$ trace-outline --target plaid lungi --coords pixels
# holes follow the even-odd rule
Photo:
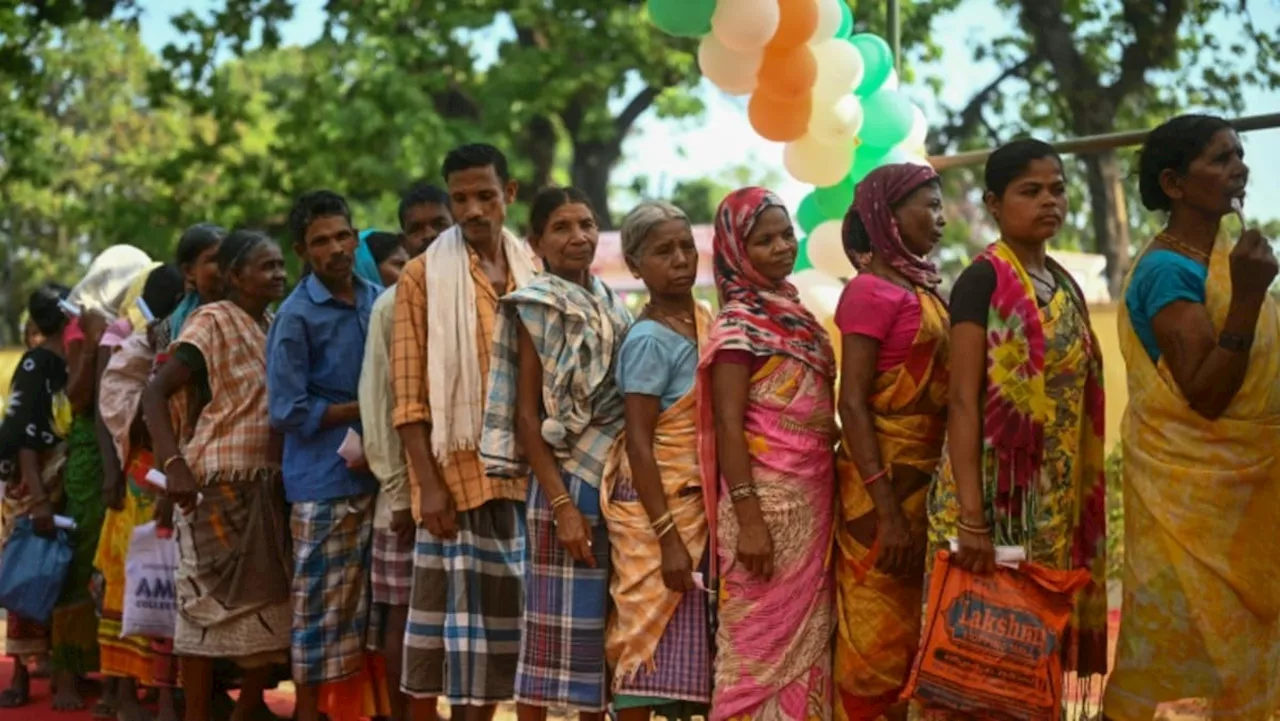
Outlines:
[[[710,609],[714,598],[705,591],[696,589],[685,593],[662,634],[654,652],[652,669],[640,669],[631,679],[615,678],[613,691],[616,711],[621,697],[628,696],[648,701],[685,702],[709,705],[711,700],[713,671],[711,647]],[[612,498],[616,501],[639,501],[639,495],[631,484],[615,487]],[[699,571],[708,576],[710,552],[704,554]]]
[[[558,540],[552,511],[539,483],[530,482],[527,518],[528,549],[525,576],[525,607],[515,697],[519,702],[542,707],[558,707],[587,712],[602,712],[606,707],[605,631],[609,594],[610,547],[607,530],[600,512],[599,490],[574,475],[562,471],[562,480],[575,505],[590,525],[595,569],[574,561]]]
[[[371,576],[372,596],[373,603],[394,606],[409,606],[413,574],[413,560],[414,542],[412,538],[402,543],[398,534],[388,529],[375,529],[373,533],[373,556]]]
[[[291,526],[295,563],[293,586],[293,620],[291,638],[292,674],[294,682],[303,685],[316,685],[352,676],[363,668],[368,607],[368,582],[374,495],[364,495],[344,499],[293,503],[291,515]]]
[[[442,541],[420,526],[413,556],[414,568],[413,585],[404,649],[402,691],[417,698],[444,696],[451,705],[485,705],[512,700],[515,690],[515,677],[519,651],[524,547],[524,503],[496,498],[477,508],[457,513],[458,536],[452,541]]]

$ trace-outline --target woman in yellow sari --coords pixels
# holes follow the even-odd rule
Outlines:
[[[1245,230],[1234,247],[1221,233],[1221,220],[1243,201],[1248,172],[1240,139],[1228,123],[1220,118],[1193,115],[1175,118],[1151,133],[1141,154],[1141,194],[1147,209],[1168,212],[1168,226],[1143,250],[1128,280],[1120,320],[1121,343],[1127,367],[1130,399],[1123,426],[1125,530],[1124,596],[1116,663],[1105,697],[1105,712],[1112,721],[1151,721],[1161,703],[1186,699],[1209,700],[1212,718],[1264,721],[1272,718],[1280,699],[1280,576],[1275,571],[1275,533],[1280,524],[1280,354],[1280,320],[1268,290],[1277,273],[1277,262],[1266,239],[1255,229]]]
[[[901,164],[877,168],[861,182],[844,224],[845,250],[860,273],[845,288],[834,318],[844,338],[839,403],[844,440],[837,464],[841,516],[836,531],[837,632],[834,661],[837,697],[834,716],[841,721],[869,721],[905,718],[906,706],[897,702],[919,643],[927,524],[925,501],[930,481],[940,460],[946,424],[946,400],[949,371],[949,314],[936,289],[940,277],[927,255],[941,238],[944,221],[939,176],[928,166]]]
[[[710,310],[695,300],[692,293],[699,259],[688,219],[677,207],[661,202],[645,202],[628,215],[621,229],[623,252],[631,271],[643,279],[651,299],[620,345],[615,374],[625,402],[626,430],[613,447],[605,471],[601,505],[610,536],[613,572],[610,587],[614,608],[607,627],[606,654],[613,673],[614,708],[620,721],[647,721],[652,713],[674,720],[706,715],[711,698],[710,599],[695,580],[694,573],[706,573],[708,532],[697,453],[695,382],[699,347],[705,343],[712,319]]]

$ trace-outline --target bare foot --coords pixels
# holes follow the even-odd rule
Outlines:
[[[103,683],[103,691],[102,695],[93,707],[92,716],[96,719],[114,719],[116,716],[118,691],[120,683],[119,678],[107,677]]]
[[[16,708],[26,705],[29,701],[30,675],[26,666],[20,663],[15,663],[10,687],[4,691],[0,693],[0,708]]]
[[[117,721],[151,721],[151,715],[138,701],[137,686],[136,679],[118,679],[117,683],[116,716]]]
[[[85,701],[78,688],[78,680],[75,675],[64,671],[58,671],[55,675],[55,689],[52,701],[52,708],[57,711],[76,711],[84,709]]]

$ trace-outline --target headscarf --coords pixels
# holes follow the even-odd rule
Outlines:
[[[382,278],[376,261],[367,243],[368,236],[377,231],[371,229],[360,231],[355,256],[355,274],[376,287],[381,288],[383,284]]]
[[[828,334],[809,310],[801,303],[797,289],[788,281],[772,282],[754,269],[747,255],[746,240],[762,213],[772,207],[787,210],[778,196],[763,188],[750,187],[735,191],[724,199],[717,210],[713,246],[715,280],[722,306],[713,333],[713,344],[724,350],[744,350],[758,356],[784,355],[798,359],[829,379],[834,379],[836,372],[835,358]]]
[[[915,285],[928,289],[935,289],[941,281],[936,264],[926,257],[916,255],[906,248],[893,212],[893,207],[923,185],[939,176],[929,165],[902,163],[882,166],[872,171],[857,185],[852,211],[856,211],[866,229],[874,252]],[[849,215],[844,222],[849,223]]]
[[[138,300],[142,298],[148,279],[153,271],[163,266],[163,263],[153,262],[136,275],[122,299],[117,315],[128,320],[133,332],[139,332],[145,329],[149,322],[144,316],[138,305]]]
[[[120,313],[128,292],[140,273],[145,273],[153,262],[146,253],[135,247],[127,245],[116,245],[108,248],[95,257],[82,280],[74,287],[68,297],[68,302],[72,305],[103,314],[110,320],[115,320]]]

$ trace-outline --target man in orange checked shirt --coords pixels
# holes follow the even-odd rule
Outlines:
[[[392,343],[394,422],[406,449],[418,529],[401,688],[413,698],[413,719],[434,720],[437,697],[444,696],[452,706],[455,720],[490,721],[496,704],[513,698],[520,640],[526,480],[487,476],[478,452],[498,298],[526,283],[536,272],[535,259],[527,244],[505,229],[507,205],[514,200],[517,184],[510,179],[505,156],[491,145],[474,144],[453,149],[442,163],[451,212],[457,224],[438,237],[425,253],[407,264],[398,285]]]

